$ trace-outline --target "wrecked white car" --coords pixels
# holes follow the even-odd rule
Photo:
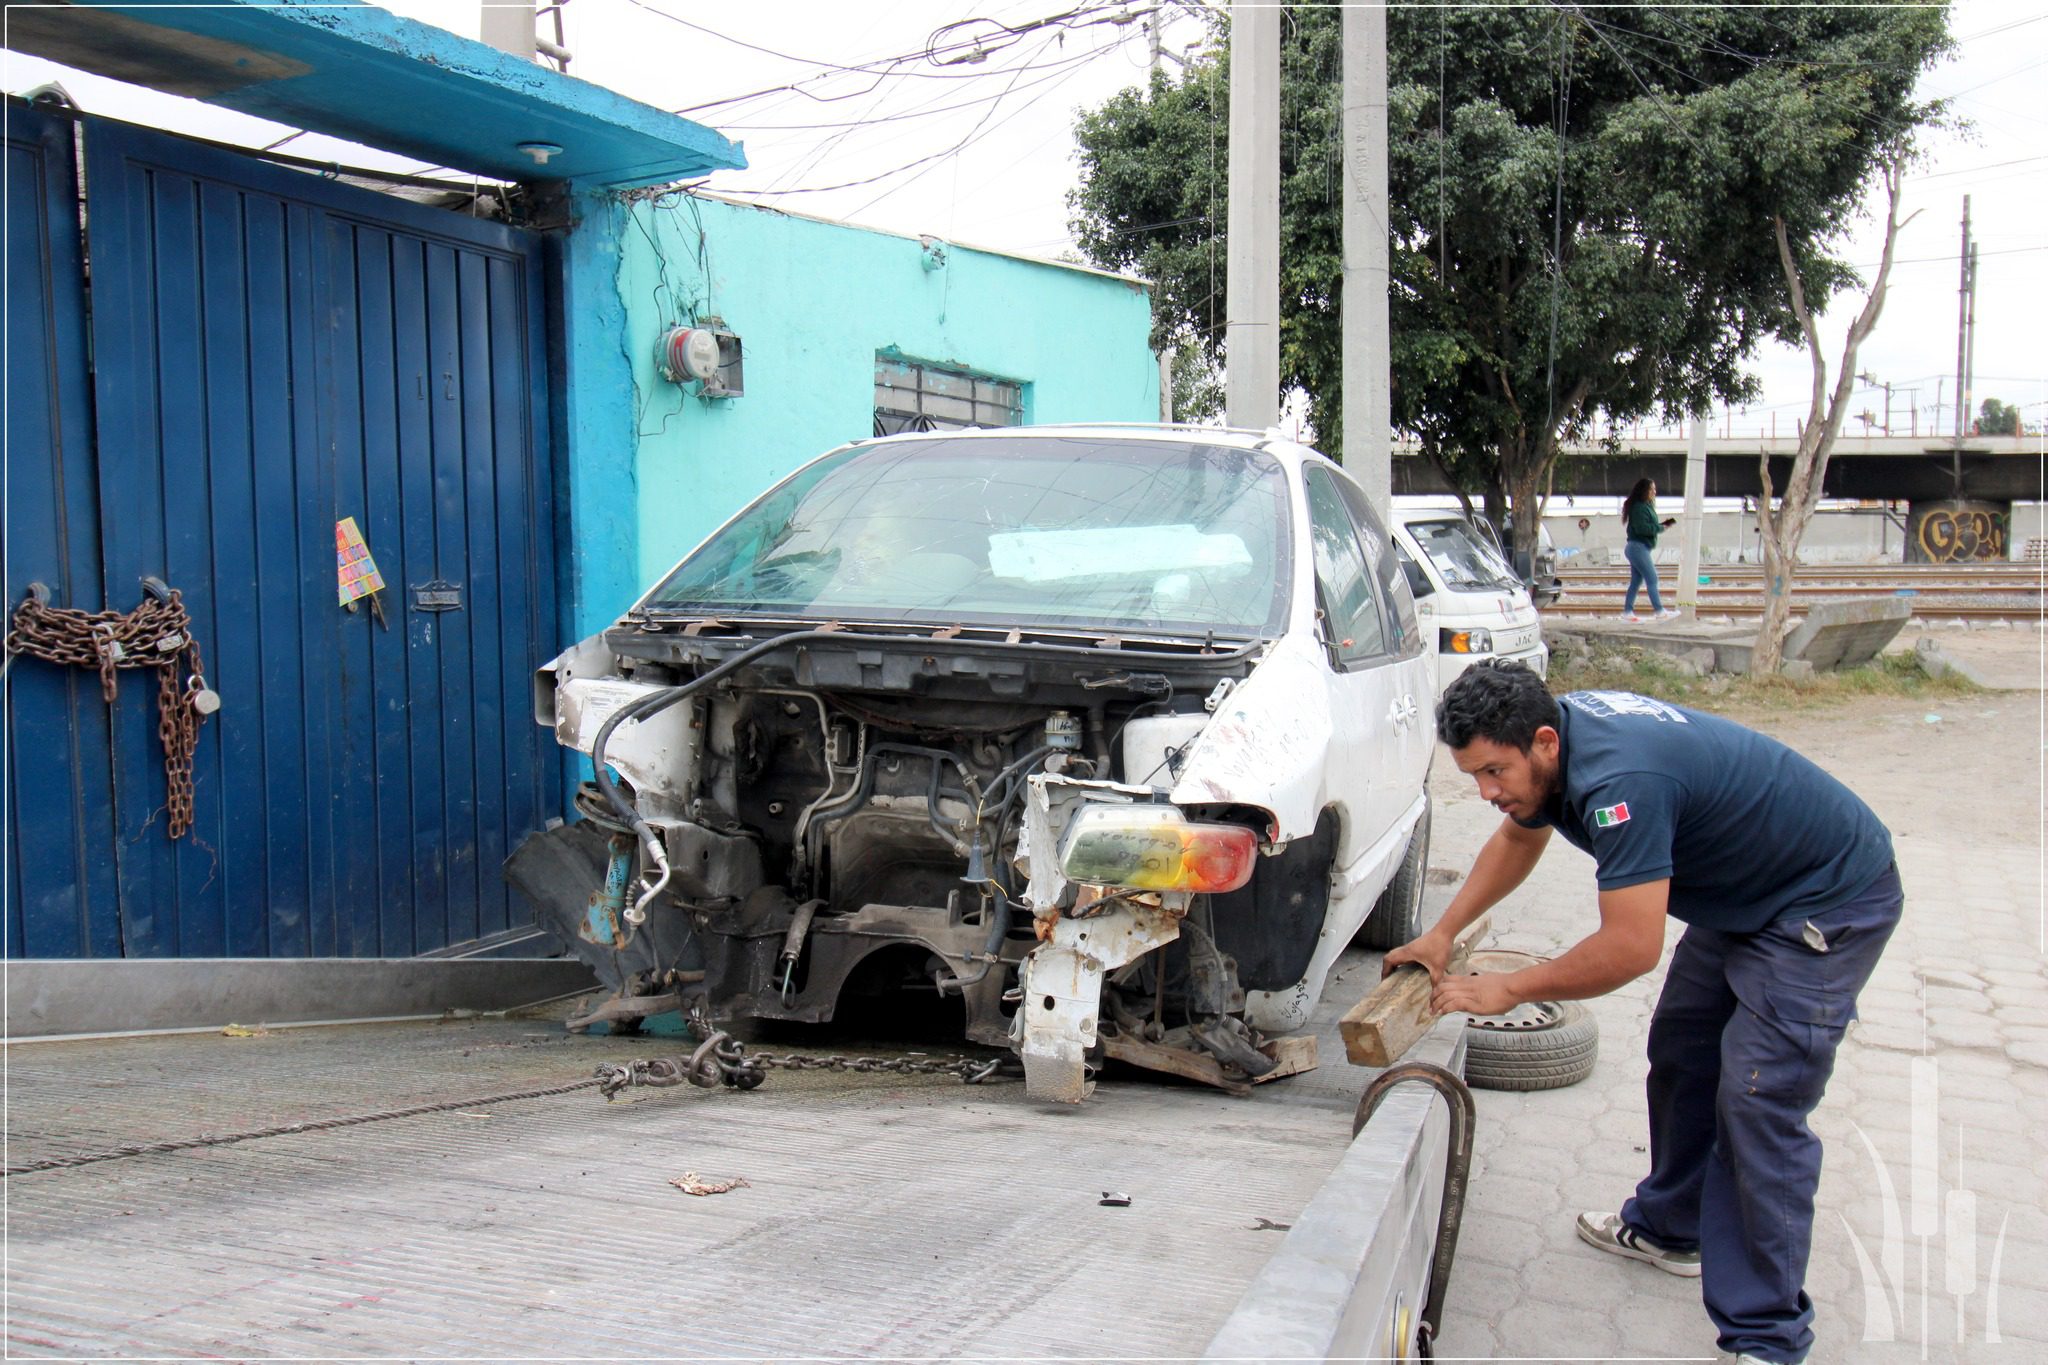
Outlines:
[[[1383,947],[1412,936],[1425,878],[1434,661],[1389,538],[1356,483],[1314,451],[1270,436],[1189,428],[1046,427],[900,436],[848,445],[803,467],[716,531],[611,628],[565,652],[537,674],[536,719],[598,764],[577,803],[585,818],[529,840],[507,872],[618,996],[595,1016],[627,1021],[702,991],[712,1017],[827,1021],[851,992],[916,991],[961,997],[967,1038],[1021,1054],[1032,1094],[1078,1101],[1105,1055],[1238,1089],[1276,1068],[1274,1039],[1305,1024],[1335,958],[1356,935]]]

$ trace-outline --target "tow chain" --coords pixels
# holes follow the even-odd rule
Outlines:
[[[748,1091],[764,1083],[767,1070],[822,1070],[864,1074],[957,1075],[964,1084],[978,1084],[998,1074],[1008,1057],[899,1058],[748,1052],[743,1044],[723,1031],[712,1030],[689,1058],[662,1058],[600,1064],[595,1073],[600,1092],[609,1103],[621,1090],[636,1086],[662,1088],[688,1083],[704,1088],[730,1087]]]
[[[621,1090],[634,1086],[671,1087],[687,1082],[706,1088],[730,1087],[749,1091],[764,1082],[768,1070],[821,1070],[873,1074],[954,1074],[967,1084],[977,1084],[998,1074],[1013,1057],[889,1058],[865,1056],[751,1053],[724,1031],[712,1030],[688,1060],[674,1058],[600,1064],[592,1078],[560,1085],[465,1098],[347,1116],[282,1124],[260,1129],[155,1142],[130,1144],[98,1151],[31,1160],[0,1166],[0,1178],[93,1164],[135,1156],[170,1153],[280,1136],[298,1135],[448,1111],[485,1109],[499,1103],[556,1096],[596,1088],[609,1103]]]
[[[409,1107],[327,1119],[296,1122],[227,1134],[204,1134],[186,1139],[131,1144],[99,1151],[24,1161],[0,1167],[0,1178],[49,1170],[71,1168],[134,1156],[174,1152],[226,1145],[270,1137],[304,1134],[446,1111],[477,1110],[499,1103],[552,1096],[589,1089],[601,1083],[593,1079],[556,1086],[416,1105]]]
[[[207,685],[199,647],[179,591],[150,584],[143,602],[129,613],[51,607],[41,585],[32,585],[29,595],[15,610],[5,648],[10,656],[24,654],[53,663],[97,670],[104,700],[111,705],[117,697],[117,669],[156,668],[158,676],[158,735],[164,751],[169,838],[181,838],[193,824],[192,768],[198,730],[206,715],[219,708],[219,697]]]

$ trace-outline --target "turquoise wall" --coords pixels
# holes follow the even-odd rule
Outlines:
[[[873,435],[874,365],[879,351],[1023,383],[1026,423],[1158,420],[1158,365],[1148,346],[1151,306],[1145,286],[1093,272],[944,244],[945,265],[928,271],[920,240],[708,199],[674,195],[634,204],[619,240],[618,291],[624,310],[624,347],[635,385],[636,442],[631,486],[615,489],[636,543],[626,546],[625,515],[585,513],[574,519],[579,634],[598,630],[720,523],[801,463],[846,442]],[[713,314],[744,341],[744,397],[705,401],[658,377],[653,360],[657,340],[671,324],[695,321]],[[613,590],[624,577],[634,586],[611,601],[596,600],[595,589]],[[576,477],[576,494],[600,496],[588,478]]]

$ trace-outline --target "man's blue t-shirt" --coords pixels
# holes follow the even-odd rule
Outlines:
[[[1726,719],[1625,692],[1581,691],[1560,698],[1562,787],[1528,828],[1551,826],[1596,859],[1602,891],[1670,878],[1669,914],[1689,923],[1731,932],[1753,932],[1780,918],[1809,915],[1847,901],[1887,871],[1893,860],[1890,833],[1869,808],[1844,785],[1789,747]]]

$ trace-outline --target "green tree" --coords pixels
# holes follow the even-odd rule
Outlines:
[[[1393,420],[1461,490],[1484,497],[1490,514],[1512,501],[1519,549],[1531,545],[1560,446],[1651,415],[1668,420],[1757,393],[1742,363],[1765,336],[1803,343],[1774,236],[1782,219],[1814,312],[1858,277],[1838,254],[1866,189],[1941,109],[1913,98],[1914,81],[1949,45],[1946,10],[1913,6],[1743,9],[1524,7],[1501,5],[1389,12],[1389,129]],[[1081,182],[1071,199],[1076,240],[1098,265],[1140,271],[1155,281],[1155,345],[1183,347],[1211,368],[1222,359],[1227,165],[1228,52],[1119,95],[1079,119]],[[1304,389],[1320,444],[1340,448],[1340,10],[1295,8],[1283,28],[1282,384]]]
[[[1977,428],[1978,434],[2017,436],[2021,434],[2020,410],[1995,398],[1986,398],[1981,405]]]

